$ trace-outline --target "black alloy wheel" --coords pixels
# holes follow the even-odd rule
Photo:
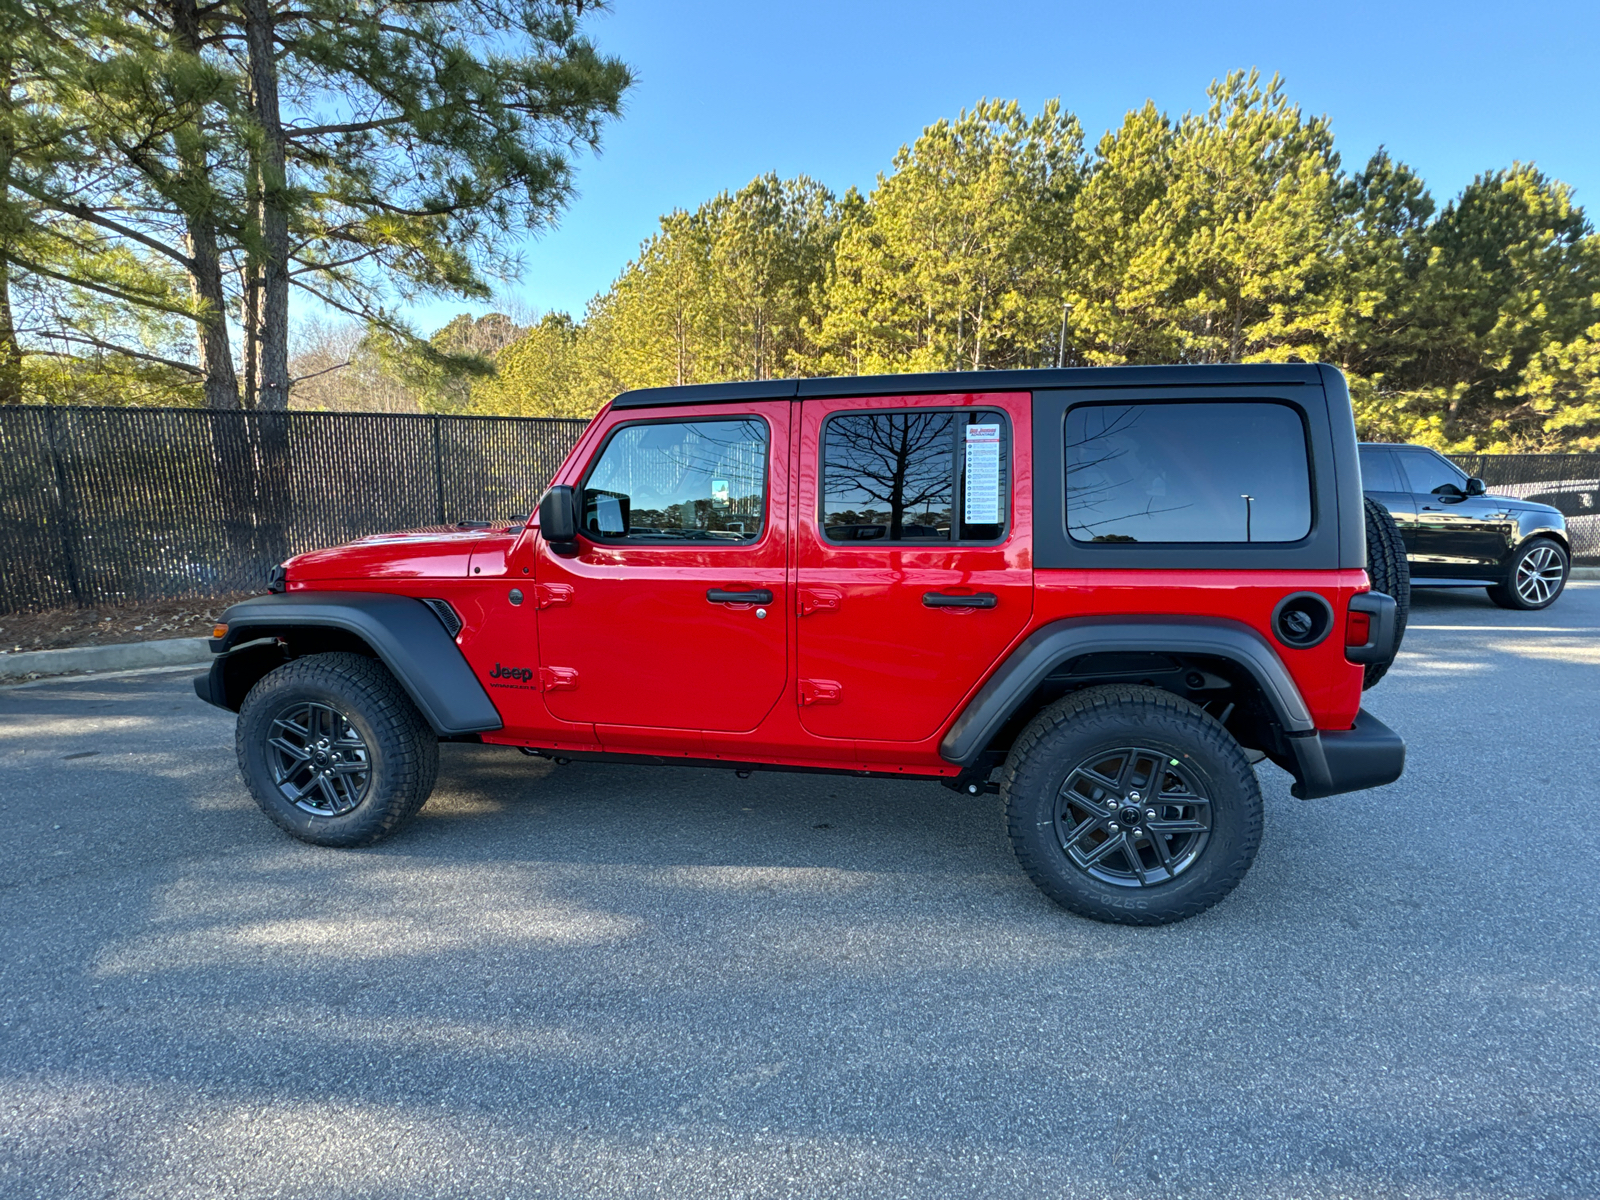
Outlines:
[[[1138,746],[1094,753],[1070,771],[1056,798],[1055,830],[1065,856],[1078,869],[1101,883],[1136,888],[1165,883],[1174,879],[1198,861],[1211,835],[1211,803],[1197,777],[1166,752]]]
[[[364,740],[346,715],[324,703],[304,702],[293,705],[272,719],[268,748],[268,760],[274,784],[288,801],[311,815],[334,818],[353,811],[365,797],[371,777],[371,757]]]
[[[1150,686],[1100,685],[1069,694],[1037,714],[1014,742],[1000,779],[1009,833],[1019,864],[1047,897],[1079,915],[1116,924],[1153,925],[1185,920],[1228,896],[1248,870],[1262,837],[1262,801],[1258,782],[1242,747],[1217,719],[1186,699]]]
[[[256,803],[271,820],[296,838],[319,845],[343,847],[365,846],[397,830],[423,806],[434,786],[438,768],[438,738],[399,683],[381,662],[352,652],[328,652],[295,659],[269,672],[250,689],[240,710],[235,742],[242,775]]]

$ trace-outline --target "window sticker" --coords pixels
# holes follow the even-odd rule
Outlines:
[[[729,502],[730,488],[728,479],[713,479],[711,483],[711,499],[714,505],[719,507],[726,506]]]
[[[964,517],[967,524],[1000,524],[1000,461],[1001,427],[998,423],[966,426],[966,443]]]

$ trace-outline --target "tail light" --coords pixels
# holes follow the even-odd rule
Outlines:
[[[1371,614],[1352,609],[1347,613],[1345,647],[1363,647],[1371,643]]]
[[[1346,620],[1345,657],[1349,662],[1362,664],[1388,662],[1395,653],[1395,637],[1397,625],[1397,607],[1394,598],[1380,592],[1368,592],[1352,595]]]

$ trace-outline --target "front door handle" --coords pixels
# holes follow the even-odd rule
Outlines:
[[[770,589],[759,588],[745,591],[733,591],[716,588],[710,588],[706,594],[708,601],[714,603],[772,604],[774,596]]]
[[[992,609],[998,606],[998,597],[992,593],[979,593],[968,595],[956,595],[934,592],[926,592],[922,598],[923,605],[930,608],[953,608]]]

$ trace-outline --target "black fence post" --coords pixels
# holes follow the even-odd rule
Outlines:
[[[445,508],[442,451],[440,423],[442,416],[436,413],[432,417],[432,437],[435,460],[435,472],[437,523],[441,525],[445,524]]]
[[[78,570],[76,523],[73,516],[73,502],[60,449],[56,410],[52,407],[45,407],[47,437],[58,499],[61,534],[61,548],[69,587],[74,603],[82,607],[85,601]]]

